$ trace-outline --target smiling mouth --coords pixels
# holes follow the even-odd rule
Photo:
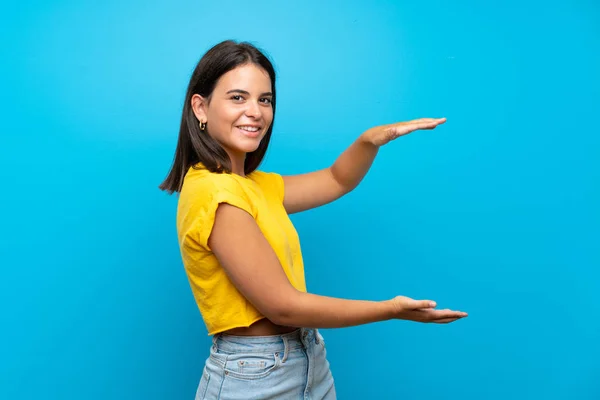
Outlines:
[[[262,127],[254,126],[249,126],[245,125],[247,126],[238,126],[236,127],[242,134],[244,136],[251,139],[255,139],[259,137],[260,136],[262,131]]]
[[[237,128],[252,133],[257,132],[261,130],[261,127],[255,126],[250,126],[244,125],[246,126],[237,126]]]

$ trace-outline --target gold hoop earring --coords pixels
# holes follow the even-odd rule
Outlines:
[[[206,122],[202,122],[202,120],[199,124],[199,126],[201,131],[205,131],[206,127]]]

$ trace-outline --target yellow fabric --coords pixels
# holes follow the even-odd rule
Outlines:
[[[210,335],[238,327],[247,327],[264,317],[239,292],[230,280],[209,247],[208,240],[214,224],[215,213],[219,204],[227,203],[246,211],[252,215],[276,254],[283,269],[292,285],[298,290],[306,292],[304,269],[299,239],[298,235],[283,206],[284,187],[283,178],[279,174],[256,171],[244,177],[234,174],[209,173],[200,163],[188,170],[179,198],[177,213],[177,229],[181,255],[194,297]]]

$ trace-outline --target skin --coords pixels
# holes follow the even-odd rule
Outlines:
[[[436,308],[436,302],[429,300],[416,300],[403,296],[383,301],[348,300],[299,292],[289,282],[273,250],[252,217],[244,211],[228,204],[222,204],[217,209],[214,226],[209,241],[210,247],[236,287],[266,318],[249,327],[237,328],[227,332],[238,335],[260,335],[279,334],[300,327],[327,328],[345,327],[393,319],[399,319],[430,323],[449,323],[468,316],[465,312]],[[258,66],[249,63],[222,75],[209,99],[195,94],[190,101],[198,121],[207,123],[207,132],[223,146],[232,161],[232,172],[244,177],[244,156],[258,147],[273,119],[273,112],[270,102],[271,82],[267,73]],[[373,127],[362,133],[353,144],[344,151],[330,167],[309,173],[283,177],[285,188],[284,207],[289,214],[310,209],[332,202],[353,190],[367,173],[380,147],[402,136],[418,130],[430,130],[445,122],[445,118],[424,118],[411,121]],[[260,129],[253,134],[240,130],[239,126],[255,126]],[[256,276],[264,277],[258,280],[252,278]]]
[[[195,93],[191,100],[193,111],[200,122],[207,123],[207,132],[222,145],[231,159],[233,172],[244,177],[244,162],[246,154],[257,149],[273,120],[271,81],[269,75],[262,69],[252,64],[248,64],[237,68],[224,74],[219,80],[208,100]],[[259,128],[258,132],[247,132],[239,129],[240,126],[254,126]]]

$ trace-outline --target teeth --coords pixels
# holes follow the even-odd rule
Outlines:
[[[240,126],[237,128],[244,130],[252,132],[255,132],[259,130],[259,128],[258,127],[244,126]]]

